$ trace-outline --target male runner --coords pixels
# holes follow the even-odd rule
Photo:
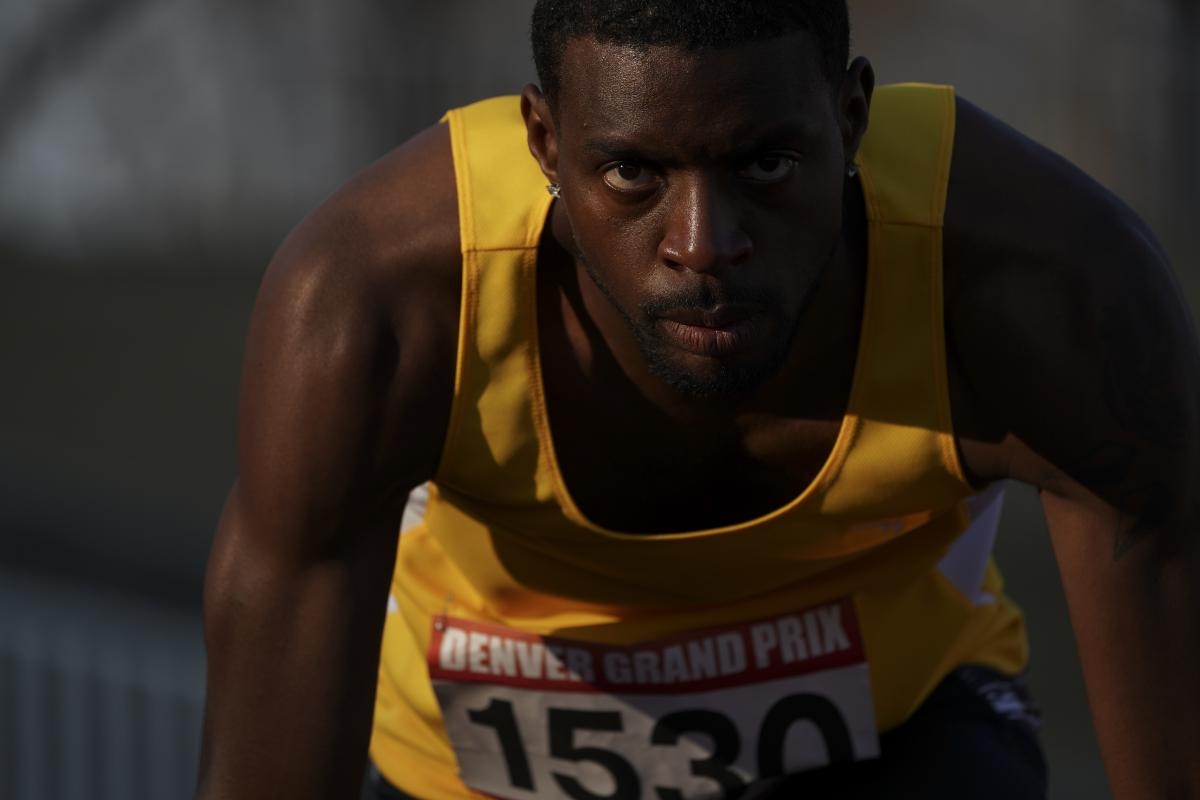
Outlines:
[[[456,110],[352,181],[289,236],[265,276],[248,343],[241,414],[241,470],[214,544],[206,593],[210,678],[200,798],[353,797],[369,747],[383,797],[1041,797],[1045,778],[1018,676],[1027,661],[1022,623],[988,558],[1001,480],[1017,479],[1040,489],[1073,619],[1105,763],[1117,798],[1193,797],[1200,793],[1200,723],[1197,530],[1200,514],[1200,345],[1161,248],[1129,209],[1073,167],[940,86],[881,87],[864,58],[850,61],[844,1],[541,0],[532,31],[541,87]],[[396,537],[407,496],[431,481],[424,522]]]

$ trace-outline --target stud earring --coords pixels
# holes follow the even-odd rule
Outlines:
[[[858,173],[858,169],[857,165],[851,162],[847,165],[846,172],[848,178],[854,178]]]
[[[561,186],[557,183],[551,183],[545,187],[550,196],[556,199],[561,198]]]

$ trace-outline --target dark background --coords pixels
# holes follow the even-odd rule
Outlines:
[[[58,797],[147,798],[186,796],[193,781],[203,677],[198,599],[206,554],[223,497],[233,479],[236,389],[243,335],[261,271],[285,232],[339,183],[452,106],[491,94],[515,92],[533,76],[525,42],[529,1],[357,2],[200,0],[9,0],[0,7],[0,797],[29,800]],[[854,1],[855,51],[873,59],[881,82],[920,80],[955,83],[961,93],[1069,157],[1127,200],[1160,234],[1194,306],[1200,296],[1197,231],[1200,73],[1198,12],[1191,0],[1014,0],[1001,6],[979,0]],[[1028,611],[1033,651],[1033,685],[1048,714],[1046,732],[1054,798],[1106,797],[1062,593],[1035,495],[1013,486],[997,552],[1011,591]]]

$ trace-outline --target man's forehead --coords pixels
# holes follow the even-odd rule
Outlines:
[[[754,134],[766,129],[785,129],[799,133],[829,124],[831,88],[820,68],[815,45],[807,34],[794,34],[762,42],[711,48],[688,48],[666,45],[639,46],[601,42],[584,38],[571,40],[564,55],[558,104],[564,125],[588,136],[636,136],[643,127],[655,130],[673,123],[730,129],[734,135]]]

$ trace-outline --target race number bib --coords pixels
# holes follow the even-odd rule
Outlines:
[[[499,798],[537,798],[673,800],[732,797],[753,780],[879,755],[868,669],[852,603],[844,600],[776,618],[621,647],[537,635],[443,616],[436,618],[428,656],[429,670],[463,781],[471,788]]]

